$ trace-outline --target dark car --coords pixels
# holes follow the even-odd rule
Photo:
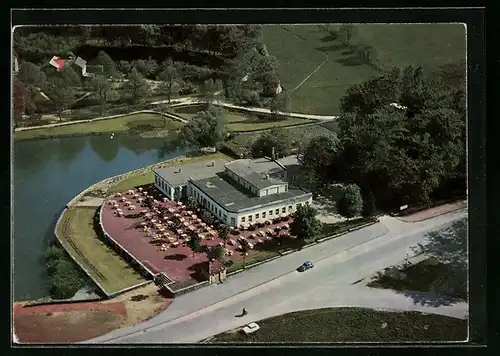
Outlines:
[[[305,261],[297,270],[297,271],[302,272],[307,271],[305,270],[311,269],[315,266],[314,265],[311,261]]]

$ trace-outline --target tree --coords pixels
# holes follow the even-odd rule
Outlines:
[[[290,233],[300,239],[304,240],[308,239],[312,239],[320,233],[322,228],[322,224],[316,217],[317,213],[316,209],[311,206],[306,204],[297,207],[292,223],[290,225]]]
[[[225,252],[224,248],[221,246],[218,245],[214,246],[208,247],[206,253],[207,253],[207,257],[209,261],[214,260],[221,261],[219,262],[224,262]]]
[[[268,71],[264,73],[263,73],[261,77],[264,95],[272,96],[276,95],[276,91],[279,85],[280,85],[280,81],[275,71]]]
[[[46,84],[47,80],[46,74],[42,71],[40,67],[30,62],[22,61],[20,64],[19,72],[17,76],[18,79],[27,85],[32,85],[38,87],[42,87]]]
[[[169,59],[162,64],[162,71],[159,73],[158,78],[162,83],[162,89],[166,91],[168,99],[168,103],[172,102],[171,101],[171,97],[173,88],[176,83],[178,84],[180,80],[180,69],[178,64],[174,64],[172,60]]]
[[[220,238],[224,243],[224,247],[226,247],[227,242],[229,239],[229,235],[230,229],[227,225],[223,224],[220,224],[218,228],[218,233]]]
[[[75,101],[77,92],[76,88],[70,83],[68,83],[69,78],[71,78],[71,75],[67,77],[63,75],[54,75],[49,78],[47,83],[43,90],[45,94],[49,97],[53,104],[58,116],[61,121],[63,111],[69,107]],[[64,68],[63,72],[67,70]]]
[[[281,114],[285,114],[289,112],[290,112],[291,103],[289,95],[284,92],[283,92],[279,94],[276,94],[273,98],[270,103],[270,110],[271,112],[275,117],[277,120]]]
[[[14,78],[13,85],[13,99],[12,103],[13,111],[13,117],[16,122],[22,119],[23,115],[25,112],[27,106],[30,105],[29,100],[30,95],[27,88],[22,81],[17,78]]]
[[[102,115],[110,93],[112,89],[112,85],[104,76],[99,74],[94,74],[90,79],[87,85],[88,87],[99,102],[100,108],[100,114]]]
[[[153,76],[158,69],[158,64],[156,60],[152,59],[152,57],[149,57],[149,58],[145,60],[141,59],[134,61],[133,66],[137,69],[139,73],[146,77],[151,76]]]
[[[187,244],[187,246],[191,249],[193,253],[193,257],[194,257],[196,253],[200,252],[201,248],[201,239],[197,234],[193,234]]]
[[[373,46],[369,45],[362,45],[357,48],[356,52],[358,57],[362,59],[368,64],[374,66],[378,66],[378,55],[376,50]]]
[[[458,90],[440,78],[426,76],[422,68],[409,66],[401,70],[393,70],[360,85],[349,88],[341,102],[341,114],[338,120],[340,130],[339,135],[341,152],[337,171],[342,174],[342,181],[349,183],[357,183],[363,190],[372,192],[379,208],[390,209],[406,204],[419,204],[429,202],[438,191],[443,195],[445,185],[454,190],[448,194],[465,195],[465,184],[461,187],[455,183],[461,181],[465,182],[466,176],[464,161],[466,136],[465,129],[465,106],[456,104],[466,99],[460,95],[461,99],[455,99]],[[393,107],[391,103],[397,103],[401,107]]]
[[[211,79],[209,79],[204,82],[200,87],[200,97],[203,101],[207,103],[212,104],[216,101],[216,94],[220,87],[220,83],[215,81]]]
[[[67,299],[73,297],[75,293],[85,285],[85,280],[80,272],[75,267],[72,262],[64,258],[65,259],[57,259],[50,275],[48,276],[51,283],[50,293],[53,298],[58,299]]]
[[[357,28],[353,25],[348,24],[344,24],[342,25],[341,25],[338,31],[338,35],[339,35],[343,43],[343,44],[347,46],[352,44],[353,37],[354,38],[357,34]]]
[[[103,51],[99,51],[95,60],[90,63],[92,65],[98,66],[101,68],[100,73],[101,73],[107,78],[117,78],[119,75],[115,62],[112,59],[107,53]]]
[[[134,103],[139,103],[144,101],[146,96],[149,92],[149,85],[143,76],[138,72],[135,67],[131,72],[125,86],[126,91],[128,92],[131,98]]]
[[[251,148],[252,157],[257,158],[267,156],[272,157],[273,148],[275,153],[276,157],[283,157],[289,155],[291,148],[291,140],[290,136],[286,130],[278,128],[274,128],[267,132],[263,133],[253,144]]]
[[[369,191],[364,194],[363,202],[363,206],[362,213],[363,217],[371,217],[375,215],[376,213],[376,203],[374,195],[372,191]]]
[[[363,202],[360,187],[355,184],[351,184],[344,188],[344,195],[340,200],[338,206],[338,213],[343,216],[349,219],[360,215],[362,211],[363,206]]]
[[[340,147],[338,139],[332,135],[330,136],[319,136],[313,137],[307,144],[300,146],[297,155],[297,161],[317,178],[317,183],[324,185],[335,178],[339,157],[339,153]]]
[[[226,122],[221,110],[209,106],[208,110],[197,113],[194,118],[190,120],[187,124],[182,127],[179,134],[179,138],[182,143],[186,145],[190,145],[198,148],[209,147],[218,147],[224,141],[227,136],[227,131]]]

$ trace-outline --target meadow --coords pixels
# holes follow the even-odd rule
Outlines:
[[[299,87],[291,93],[292,111],[313,114],[334,115],[339,113],[340,100],[348,87],[361,83],[380,74],[380,70],[357,58],[353,50],[345,47],[337,37],[330,34],[320,25],[266,25],[264,29],[264,41],[270,54],[278,58],[280,65],[278,72],[282,83],[286,89],[292,90],[323,62],[323,58],[327,57],[327,62]],[[382,69],[412,65],[420,65],[426,69],[435,69],[444,65],[464,60],[466,55],[465,26],[458,24],[356,24],[356,36],[351,40],[354,47],[363,44],[370,45],[375,48]],[[331,25],[331,29],[338,30],[338,25]]]

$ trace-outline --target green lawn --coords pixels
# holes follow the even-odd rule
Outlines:
[[[279,255],[278,251],[257,251],[253,250],[255,251],[250,251],[248,256],[246,258],[244,262],[243,259],[235,261],[227,268],[227,273],[231,273],[240,269],[244,266],[247,266],[270,259]]]
[[[210,339],[205,340],[205,343],[246,342],[277,342],[290,343],[313,342],[395,342],[428,341],[465,341],[467,337],[467,321],[439,315],[428,315],[417,312],[389,312],[358,308],[330,308],[295,312],[259,321],[260,330],[248,336],[241,332],[241,328],[220,334]]]
[[[268,47],[270,54],[277,56],[280,63],[303,61],[302,68],[306,68],[309,62],[310,71],[302,70],[301,75],[305,78],[318,64],[314,53],[328,53],[328,62],[291,95],[293,111],[316,114],[332,115],[339,113],[340,100],[349,86],[361,83],[378,74],[377,70],[359,61],[349,50],[342,48],[338,40],[332,39],[316,25],[286,25],[288,32],[277,26],[264,26],[264,40],[267,45],[267,38],[273,38]],[[462,25],[454,24],[358,24],[358,34],[353,41],[370,45],[375,48],[383,67],[418,65],[431,69],[450,63],[457,62],[465,58],[465,30]],[[280,71],[280,78],[283,83],[297,81],[297,71]],[[290,41],[291,36],[290,31],[306,40],[295,52]],[[283,56],[280,51],[289,46],[293,49],[285,51]]]
[[[263,28],[263,40],[269,53],[277,57],[279,61],[279,65],[278,72],[281,85],[288,90],[292,90],[298,85],[327,58],[322,52],[315,50],[313,46],[306,41],[291,33],[286,28],[295,26],[265,25]]]
[[[142,169],[140,170],[134,171],[127,174],[127,176],[116,184],[108,188],[108,193],[112,194],[113,193],[121,192],[129,190],[139,186],[153,183],[154,178],[153,169]],[[188,163],[193,163],[198,161],[211,160],[219,158],[223,158],[229,161],[233,159],[222,153],[214,153],[216,154],[203,155],[188,157],[180,157],[169,160],[163,163],[165,166],[176,165]]]
[[[57,228],[58,234],[64,247],[68,253],[87,269],[93,278],[102,286],[106,293],[113,293],[125,288],[145,282],[145,279],[139,274],[126,262],[102,241],[98,237],[93,227],[93,218],[97,208],[83,207],[75,207],[67,210]]]
[[[83,123],[65,125],[61,126],[23,131],[16,131],[13,139],[18,140],[58,136],[85,135],[96,133],[116,133],[129,131],[158,129],[175,130],[179,129],[183,125],[181,122],[170,119],[158,114],[144,113],[138,113],[117,118]]]
[[[239,131],[237,132],[269,129],[275,127],[282,127],[312,123],[316,121],[316,120],[287,117],[282,118],[278,120],[274,120],[270,115],[254,115],[250,113],[246,114],[227,110],[225,112],[225,116],[228,123],[228,130],[232,132]],[[205,109],[206,105],[200,105],[196,104],[175,108],[173,109],[174,113],[188,120],[193,118],[198,112]]]

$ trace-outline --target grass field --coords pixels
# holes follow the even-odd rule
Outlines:
[[[290,135],[292,147],[297,148],[302,143],[308,142],[312,137],[334,135],[336,133],[320,125],[310,125],[305,127],[295,127],[285,128]],[[236,136],[228,142],[226,144],[227,147],[238,155],[243,154],[245,157],[249,154],[252,144],[259,138],[262,133],[250,133],[248,134],[241,134]]]
[[[314,53],[328,54],[328,61],[299,88],[291,96],[292,107],[294,112],[330,115],[339,113],[340,100],[349,86],[361,83],[378,74],[377,70],[359,61],[352,52],[343,47],[338,40],[334,39],[316,25],[290,25],[284,26],[270,25],[264,27],[264,39],[270,54],[275,55],[282,64],[279,72],[282,83],[292,82],[296,83],[307,77],[319,64]],[[384,68],[395,66],[419,65],[431,69],[450,63],[457,62],[465,58],[465,28],[458,24],[360,24],[356,25],[358,33],[353,42],[371,45],[376,49],[380,62]],[[287,63],[301,62],[293,66],[287,70]]]
[[[177,130],[183,125],[181,122],[170,119],[158,114],[143,113],[128,115],[118,118],[103,120],[99,120],[91,122],[65,125],[53,127],[21,131],[16,131],[14,135],[15,140],[31,139],[47,137],[81,135],[86,135],[96,133],[106,133],[111,132],[116,133],[130,131],[128,130],[154,129]]]
[[[116,184],[108,188],[108,193],[114,193],[126,191],[134,188],[138,186],[149,184],[153,183],[154,178],[153,169],[142,169],[137,171],[131,172],[123,179]],[[183,164],[188,163],[193,163],[198,161],[211,160],[219,158],[223,158],[231,161],[232,159],[226,155],[222,153],[214,153],[216,154],[194,156],[180,157],[164,162],[163,165],[167,166]]]
[[[320,51],[315,50],[313,46],[297,36],[290,32],[285,28],[279,25],[267,25],[263,27],[263,40],[266,45],[268,52],[278,58],[279,62],[278,73],[282,87],[288,90],[292,90],[298,85],[326,59],[326,55]]]
[[[70,208],[65,212],[57,229],[62,244],[68,253],[87,269],[94,279],[100,283],[106,293],[112,293],[143,282],[146,280],[140,275],[108,246],[99,239],[93,228],[93,218],[97,208],[84,207]]]
[[[262,115],[242,114],[235,112],[226,110],[225,116],[228,124],[228,131],[238,132],[269,129],[275,127],[282,127],[312,123],[316,120],[289,117],[278,120],[274,120],[270,115]],[[191,119],[200,111],[204,110],[206,106],[204,105],[191,105],[182,107],[174,108],[174,113],[186,119]]]
[[[358,308],[330,308],[295,312],[259,321],[260,330],[250,335],[245,335],[238,329],[218,335],[204,342],[209,343],[240,342],[278,342],[289,343],[312,342],[393,342],[438,341],[464,341],[467,337],[467,321],[439,315],[428,315],[417,312],[389,312]]]

